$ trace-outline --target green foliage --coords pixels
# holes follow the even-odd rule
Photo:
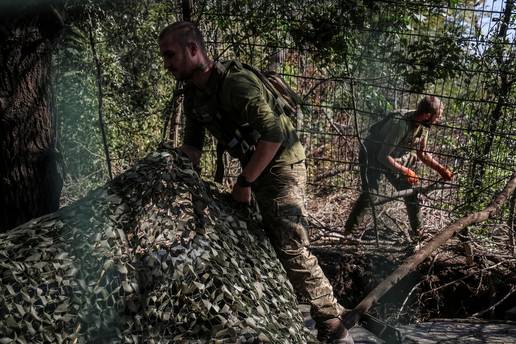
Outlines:
[[[472,98],[478,97],[481,102],[477,103],[466,116],[468,125],[474,130],[469,130],[464,133],[467,143],[463,148],[463,154],[471,159],[467,172],[467,178],[463,179],[463,196],[466,211],[474,210],[486,205],[491,199],[491,195],[501,188],[516,166],[514,155],[515,144],[514,137],[514,125],[516,96],[514,71],[516,67],[514,60],[516,53],[513,46],[515,38],[506,28],[516,19],[501,14],[499,20],[486,31],[479,30],[475,32],[477,39],[476,45],[472,47],[472,54],[468,65],[473,70],[478,71],[476,75],[471,75],[473,81],[484,91],[479,93],[474,89],[466,95]]]
[[[107,178],[107,171],[102,150],[100,130],[97,124],[95,88],[96,83],[95,76],[91,67],[85,63],[91,56],[77,45],[81,38],[78,34],[73,33],[69,36],[67,46],[60,50],[56,57],[57,66],[56,85],[55,91],[56,95],[56,108],[59,121],[58,125],[59,149],[62,153],[65,177],[65,187],[63,191],[63,196],[65,203],[78,197],[83,196],[85,192],[101,184]],[[85,187],[77,189],[76,185],[81,185]]]
[[[500,21],[490,26],[491,33],[478,27],[482,11],[464,11],[475,6],[474,1],[429,1],[407,2],[344,0],[305,1],[295,0],[274,3],[264,0],[204,0],[194,2],[192,18],[205,34],[210,56],[222,59],[236,58],[261,68],[267,68],[280,61],[279,69],[293,88],[305,97],[306,109],[301,136],[309,152],[318,152],[331,161],[332,166],[353,161],[356,150],[354,118],[357,114],[359,133],[363,133],[383,112],[402,107],[413,107],[423,93],[441,95],[446,104],[445,123],[430,140],[437,153],[442,152],[455,172],[459,189],[454,203],[469,203],[474,210],[485,204],[514,164],[514,139],[502,133],[513,130],[515,95],[513,83],[516,60],[514,47],[506,41],[512,36],[500,34]],[[162,27],[181,18],[175,2],[154,0],[138,2],[126,0],[98,2],[91,0],[68,9],[70,29],[57,60],[59,68],[57,95],[61,138],[67,169],[71,179],[92,185],[106,180],[106,165],[98,123],[97,69],[89,36],[91,31],[100,63],[103,107],[110,153],[115,173],[122,171],[155,147],[161,138],[162,115],[176,83],[161,68],[156,38]],[[213,160],[204,156],[203,171],[209,175],[214,166]]]
[[[77,4],[68,9],[70,24],[57,60],[58,70],[56,95],[60,122],[61,144],[68,176],[72,183],[84,182],[88,186],[94,186],[107,180],[107,167],[99,123],[99,102],[101,102],[110,157],[115,175],[120,173],[155,147],[161,139],[162,117],[164,108],[173,90],[174,82],[162,70],[157,43],[157,36],[175,10],[170,3],[157,1],[140,2],[119,0],[102,3],[94,1]],[[99,71],[102,96],[100,96],[96,78]],[[81,191],[76,195],[64,195],[72,199],[81,196]],[[89,183],[83,179],[88,176]],[[95,47],[96,57],[92,54]],[[96,58],[100,62],[97,67]]]
[[[428,85],[434,83],[439,80],[453,79],[457,74],[464,60],[463,55],[464,51],[460,41],[455,34],[448,34],[444,37],[430,40],[418,40],[411,43],[408,39],[404,44],[404,49],[402,55],[397,51],[400,72],[413,92],[423,92]]]

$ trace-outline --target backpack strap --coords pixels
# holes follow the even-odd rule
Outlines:
[[[297,113],[297,108],[300,103],[301,105],[301,99],[281,78],[278,73],[271,71],[263,72],[251,65],[242,63],[242,66],[246,69],[252,71],[260,80],[266,88],[272,95],[277,103],[285,114],[293,114]]]
[[[231,60],[223,64],[221,62],[217,67],[217,71],[221,73],[220,80],[215,91],[215,95],[219,110],[214,116],[213,120],[217,122],[227,138],[227,142],[218,142],[216,152],[216,169],[214,178],[216,182],[222,183],[225,169],[224,164],[223,153],[227,150],[239,150],[239,155],[244,166],[250,158],[249,154],[256,143],[260,138],[260,134],[248,124],[240,125],[229,118],[224,116],[221,105],[220,94],[222,90],[224,82],[232,66],[238,65],[238,62]]]
[[[225,147],[223,143],[218,142],[216,146],[216,168],[214,177],[214,181],[220,183],[222,183],[225,172],[225,168],[223,154],[225,151]]]
[[[216,149],[216,168],[214,176],[214,181],[218,183],[223,183],[223,178],[225,174],[224,153],[226,149],[225,145],[221,142],[217,142]],[[220,98],[220,94],[222,87],[222,85],[227,75],[229,69],[229,65],[225,66],[224,64],[220,63],[221,68],[222,70],[222,74],[219,82],[215,91],[216,96],[217,104],[221,104]],[[221,119],[220,110],[215,118],[219,123],[222,127]],[[229,64],[231,64],[235,61],[230,61]]]

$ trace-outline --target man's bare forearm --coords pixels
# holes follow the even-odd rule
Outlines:
[[[414,171],[409,168],[404,166],[398,162],[393,158],[389,155],[387,158],[389,164],[402,175],[406,177],[406,179],[410,184],[414,185],[418,183],[419,182],[419,178]]]
[[[281,145],[281,142],[273,142],[260,140],[257,144],[255,152],[252,155],[250,160],[245,167],[241,173],[248,181],[253,182],[260,176],[263,171],[269,164],[275,156]]]
[[[446,181],[450,181],[453,177],[453,173],[446,166],[441,164],[429,154],[427,152],[418,150],[417,155],[420,160],[426,165],[440,174],[442,178]]]
[[[397,160],[390,156],[387,156],[386,160],[389,167],[394,170],[400,172],[398,173],[404,174],[408,168],[407,168],[398,162]]]
[[[439,171],[439,170],[445,168],[441,164],[428,153],[424,151],[418,149],[417,154],[418,158],[427,166],[434,170]]]

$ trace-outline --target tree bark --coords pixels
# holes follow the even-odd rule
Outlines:
[[[33,218],[58,210],[62,182],[57,168],[55,148],[56,139],[53,120],[51,83],[52,77],[52,59],[53,43],[64,25],[59,13],[47,5],[39,7],[29,7],[5,10],[0,15],[0,170],[0,232],[6,231]]]
[[[510,59],[505,59],[503,50],[499,46],[495,56],[496,66],[499,71],[498,79],[500,83],[494,91],[497,96],[495,107],[491,113],[489,120],[487,137],[480,154],[481,159],[477,160],[473,166],[473,187],[479,191],[483,186],[486,164],[486,158],[490,155],[496,135],[500,120],[504,113],[504,108],[507,106],[508,98],[515,80],[509,76],[513,73],[510,64]],[[497,34],[497,38],[509,46],[507,39],[508,31],[510,27],[512,13],[514,6],[514,0],[507,0],[499,30]]]

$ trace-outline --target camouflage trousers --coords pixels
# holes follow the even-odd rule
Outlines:
[[[354,230],[356,226],[361,223],[367,209],[371,202],[375,202],[381,199],[379,188],[379,182],[383,174],[387,179],[398,191],[412,188],[404,176],[395,173],[376,163],[378,157],[369,155],[366,160],[365,151],[361,149],[359,155],[360,171],[362,188],[362,192],[352,208],[351,212],[344,226],[345,230],[350,231]],[[418,200],[417,193],[403,198],[406,207],[410,225],[413,232],[419,230],[422,224],[421,215],[421,209]],[[411,159],[410,161],[404,164],[408,167],[412,167],[415,163],[415,159]]]
[[[332,287],[319,265],[317,259],[309,250],[309,237],[305,226],[306,220],[306,212],[304,204],[306,177],[306,169],[303,161],[292,165],[274,167],[265,171],[258,179],[255,184],[254,191],[255,197],[261,212],[265,229],[275,250],[287,273],[289,280],[298,294],[310,301],[312,317],[317,321],[339,316],[344,310],[334,296]]]

